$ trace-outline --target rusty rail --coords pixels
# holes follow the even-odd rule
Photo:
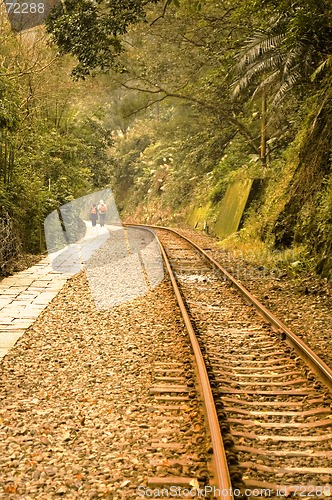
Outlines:
[[[247,302],[254,306],[256,310],[272,327],[274,331],[280,333],[282,339],[286,341],[294,350],[310,367],[332,394],[332,370],[322,359],[279,319],[270,311],[252,294],[212,257],[207,254],[207,252],[202,249],[191,240],[180,233],[177,230],[162,226],[151,226],[128,224],[134,227],[144,227],[172,232],[185,240],[194,248],[227,279],[236,287]]]
[[[216,490],[216,497],[225,500],[229,500],[233,499],[231,482],[228,468],[227,461],[216,410],[207,372],[201,350],[199,345],[193,328],[187,311],[167,256],[163,246],[158,238],[158,240],[166,268],[169,274],[176,297],[191,343],[196,361],[198,378],[203,398],[203,401],[208,422],[213,450],[215,472]]]
[[[178,287],[165,251],[160,242],[159,243],[167,270],[169,273],[179,306],[189,335],[196,360],[198,371],[198,379],[203,397],[205,409],[209,425],[214,454],[215,472],[216,470],[215,478],[216,486],[222,493],[218,498],[232,499],[233,495],[226,457],[213,398],[203,357],[180,292]],[[292,348],[311,368],[317,375],[326,387],[332,392],[332,370],[295,334],[271,312],[239,282],[211,256],[188,238],[184,236],[176,230],[164,227],[152,226],[139,226],[142,227],[168,231],[175,234],[185,241],[193,248],[211,265],[216,269],[219,275],[223,275],[230,283],[236,287],[246,302],[252,305],[256,310],[271,326],[273,330],[280,334],[281,338],[287,342]]]
[[[154,228],[173,232],[185,240],[201,254],[211,264],[229,280],[239,291],[246,301],[253,305],[259,314],[272,326],[273,330],[281,334],[281,336],[312,369],[328,389],[332,393],[332,371],[321,358],[281,321],[270,311],[253,295],[225,269],[212,257],[205,251],[188,238],[184,236],[176,230],[164,227],[150,226]]]
[[[174,291],[191,343],[196,362],[198,383],[199,383],[210,434],[213,451],[214,480],[215,494],[215,498],[222,500],[232,500],[234,499],[231,481],[226,456],[215,405],[207,372],[203,356],[192,325],[188,313],[164,248],[158,237],[155,235],[159,245],[161,253],[165,263],[165,266],[170,277]],[[158,227],[135,224],[123,224],[127,227],[142,228],[151,231],[151,229],[162,229]]]

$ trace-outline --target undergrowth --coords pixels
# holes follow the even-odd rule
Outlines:
[[[308,257],[307,250],[304,246],[299,245],[281,250],[277,249],[249,233],[246,229],[242,230],[219,242],[218,246],[223,249],[229,251],[235,258],[240,258],[253,265],[268,271],[281,271],[289,273],[294,277],[303,271],[312,271],[313,265]]]

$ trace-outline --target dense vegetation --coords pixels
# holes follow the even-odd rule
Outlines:
[[[303,0],[175,0],[153,1],[131,0],[113,1],[67,0],[58,5],[47,22],[47,29],[60,52],[44,45],[38,47],[38,61],[30,73],[14,67],[19,56],[24,63],[30,42],[25,41],[17,49],[14,35],[6,38],[2,64],[0,125],[3,141],[7,140],[3,178],[0,192],[7,212],[29,231],[27,248],[34,251],[39,245],[38,231],[45,214],[57,205],[109,181],[116,194],[118,205],[125,215],[148,221],[184,220],[193,197],[196,205],[209,199],[215,205],[223,198],[227,183],[237,178],[258,178],[263,180],[238,239],[263,241],[267,247],[279,249],[301,247],[301,257],[326,276],[331,273],[331,216],[332,212],[331,127],[332,8],[329,1]],[[85,98],[87,89],[98,98],[99,108]],[[73,65],[65,53],[75,57]],[[69,70],[76,81],[69,81]]]
[[[61,205],[109,181],[107,149],[111,142],[111,131],[103,125],[104,114],[96,100],[107,86],[101,82],[74,83],[70,75],[73,65],[68,57],[60,58],[55,49],[50,47],[43,28],[20,34],[11,33],[3,11],[0,35],[0,197],[1,223],[0,268],[5,273],[11,258],[22,252],[38,253],[45,250],[43,223],[47,214]]]

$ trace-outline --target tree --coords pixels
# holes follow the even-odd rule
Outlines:
[[[266,113],[267,99],[269,102],[270,113],[275,114],[277,106],[282,109],[284,99],[294,90],[299,103],[317,87],[310,78],[314,74],[319,73],[328,63],[332,47],[332,30],[330,24],[331,9],[329,4],[323,1],[318,3],[311,0],[290,2],[286,0],[280,1],[262,0],[261,2],[253,1],[246,9],[251,9],[258,6],[263,7],[260,30],[251,35],[242,46],[234,71],[238,76],[233,85],[233,96],[244,94],[253,98],[260,93],[262,99],[261,152],[262,164],[266,163]],[[299,108],[293,103],[294,112]],[[326,61],[321,64],[322,59]]]
[[[238,94],[242,90],[248,88],[251,83],[256,83],[253,94],[263,89],[269,88],[272,106],[278,105],[288,92],[296,85],[307,86],[310,82],[310,77],[320,63],[331,55],[332,47],[332,29],[330,25],[331,7],[325,2],[314,2],[308,0],[304,2],[280,2],[262,1],[265,7],[270,6],[269,11],[264,13],[269,17],[269,24],[263,27],[247,40],[240,53],[239,60],[235,67],[240,76],[234,85],[234,94]]]
[[[148,4],[156,3],[160,0],[99,0],[95,3],[88,0],[65,0],[54,9],[46,22],[47,29],[63,53],[72,53],[79,62],[73,72],[76,77],[84,78],[96,70],[107,70],[111,68],[121,69],[118,63],[118,57],[122,50],[121,37],[128,29],[130,25],[145,19],[145,9]]]
[[[168,0],[162,7],[158,1],[105,2],[93,3],[87,0],[81,0],[77,2],[67,1],[65,10],[59,5],[47,22],[47,28],[62,51],[72,53],[80,62],[74,70],[74,76],[84,78],[99,71],[107,71],[111,68],[119,73],[118,84],[127,89],[146,93],[149,97],[148,105],[166,98],[184,99],[196,106],[207,109],[207,113],[216,113],[233,128],[243,134],[255,152],[259,152],[259,145],[246,126],[235,114],[229,103],[228,84],[225,78],[226,70],[217,71],[215,67],[222,64],[227,66],[228,47],[234,43],[229,34],[236,27],[231,15],[235,7],[232,3],[216,6],[210,2],[192,2],[185,0],[181,3]],[[212,95],[210,82],[218,80],[217,95]],[[206,86],[205,99],[202,99],[201,85]],[[172,3],[177,6],[172,9]],[[135,32],[135,23],[138,27]]]
[[[70,75],[73,64],[69,56],[59,57],[54,49],[49,46],[43,28],[38,28],[31,32],[14,35],[7,25],[1,33],[0,58],[1,65],[0,80],[0,205],[3,209],[0,216],[11,221],[10,226],[13,241],[19,238],[25,251],[43,252],[43,222],[48,213],[65,203],[83,195],[109,180],[107,151],[111,143],[111,131],[103,124],[104,116],[96,97],[102,96],[104,85],[100,78],[92,82],[73,82]]]

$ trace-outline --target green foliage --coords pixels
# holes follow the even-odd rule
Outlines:
[[[213,176],[212,180],[214,187],[211,192],[211,201],[215,204],[221,201],[226,192],[228,184],[239,179],[252,179],[262,177],[263,173],[262,173],[259,161],[259,156],[254,154],[248,154],[246,144],[242,137],[238,136],[229,142],[218,164],[213,171]]]
[[[170,1],[166,10],[157,6],[148,13],[149,25],[138,25],[129,32],[130,48],[120,57],[129,72],[118,79],[125,89],[136,89],[149,96],[146,106],[159,102],[158,121],[152,111],[144,117],[144,129],[150,123],[149,142],[139,147],[126,137],[116,142],[111,152],[115,162],[113,182],[121,199],[121,208],[130,213],[138,206],[144,206],[143,215],[149,219],[157,208],[165,214],[185,212],[193,196],[200,202],[210,200],[215,204],[221,201],[230,182],[239,179],[262,179],[246,223],[255,238],[259,237],[270,245],[279,244],[277,231],[286,229],[288,244],[292,245],[304,240],[309,241],[318,220],[314,218],[311,227],[299,223],[299,217],[306,221],[313,208],[302,206],[298,194],[302,190],[313,200],[320,188],[322,177],[318,183],[308,182],[310,169],[319,173],[323,167],[320,154],[310,156],[315,147],[325,155],[329,145],[318,140],[318,132],[309,140],[314,122],[328,124],[328,113],[320,113],[329,99],[328,83],[330,43],[328,39],[330,11],[328,3],[296,2],[239,2],[217,7],[210,1],[201,2],[201,9],[194,8],[193,3],[182,0],[174,9]],[[267,136],[268,170],[262,171],[259,161],[259,147],[261,103],[259,91],[268,86]],[[231,100],[229,89],[234,62],[244,45],[239,70],[250,71],[243,75],[243,91],[235,102]],[[131,121],[129,135],[138,135],[142,128],[142,115]],[[295,218],[282,220],[282,215],[291,205]],[[171,153],[173,161],[158,162],[161,151],[164,157]],[[308,156],[307,167],[297,165],[299,157]],[[123,150],[122,141],[130,145],[135,154]],[[321,110],[314,104],[315,96],[320,96]],[[281,95],[285,99],[272,109],[271,102],[277,103]],[[311,78],[316,68],[321,66],[320,70]]]
[[[124,207],[128,201],[129,193],[134,190],[135,178],[139,184],[141,178],[144,173],[144,165],[140,160],[143,153],[148,146],[153,143],[153,135],[150,127],[142,121],[139,127],[131,130],[125,136],[120,133],[114,140],[114,146],[110,150],[111,172],[115,196],[120,209]]]
[[[19,103],[16,89],[12,83],[6,79],[6,74],[2,72],[0,75],[0,131],[4,129],[11,131],[15,130],[18,126],[19,122]]]
[[[76,78],[84,78],[96,69],[103,71],[114,67],[119,69],[118,57],[122,50],[121,41],[119,37],[127,31],[130,24],[136,23],[145,18],[145,6],[149,3],[155,3],[159,0],[118,0],[100,1],[93,3],[89,0],[67,0],[58,4],[46,21],[47,28],[63,53],[71,53],[78,58],[79,63],[73,71]]]
[[[62,54],[73,54],[78,65],[74,69],[74,78],[87,80],[74,83],[67,78],[74,65],[68,57],[60,58],[48,73],[51,49],[39,48],[39,66],[27,65],[29,51],[21,54],[13,41],[0,49],[4,70],[10,74],[20,73],[16,80],[0,79],[0,123],[3,129],[0,144],[1,199],[10,212],[24,226],[33,228],[26,238],[35,249],[38,245],[38,228],[46,213],[96,187],[102,187],[110,181],[121,211],[128,216],[138,212],[146,220],[158,219],[158,211],[170,220],[174,217],[183,217],[194,197],[204,207],[220,203],[230,182],[237,180],[263,179],[247,217],[243,233],[283,249],[299,245],[323,261],[330,248],[329,224],[330,196],[331,40],[331,4],[326,0],[233,0],[215,3],[210,0],[97,0],[66,0],[58,5],[47,22],[47,28]],[[263,170],[259,164],[262,119],[261,92],[267,93],[266,132],[268,166]],[[104,75],[90,80],[87,75]],[[236,99],[231,95],[237,84]]]
[[[315,219],[313,222],[316,238],[314,243],[316,251],[320,258],[316,266],[316,270],[326,277],[332,278],[332,261],[331,257],[332,253],[332,236],[331,232],[332,222],[332,174],[326,180],[324,184],[324,188],[319,196],[318,202],[318,206]]]
[[[43,224],[47,215],[58,207],[99,187],[103,187],[110,181],[109,164],[107,151],[112,143],[111,131],[104,123],[104,112],[96,103],[96,95],[102,95],[103,87],[101,82],[95,81],[96,91],[87,83],[75,84],[68,76],[73,65],[67,58],[61,59],[54,58],[54,51],[46,45],[42,32],[36,32],[27,36],[21,35],[22,43],[18,44],[12,36],[4,37],[0,53],[1,66],[5,69],[0,74],[0,205],[11,221],[13,241],[20,240],[24,251],[39,252],[44,250]]]
[[[246,88],[254,81],[256,82],[255,92],[263,88],[269,88],[269,92],[273,94],[272,104],[277,105],[284,98],[288,91],[301,84],[303,90],[308,92],[310,85],[310,76],[314,73],[321,61],[330,55],[332,50],[332,30],[330,22],[331,6],[328,2],[317,2],[309,0],[289,1],[254,1],[253,6],[257,8],[264,7],[264,16],[260,17],[261,23],[259,29],[247,40],[242,49],[237,68],[240,75],[234,89],[235,94]]]

